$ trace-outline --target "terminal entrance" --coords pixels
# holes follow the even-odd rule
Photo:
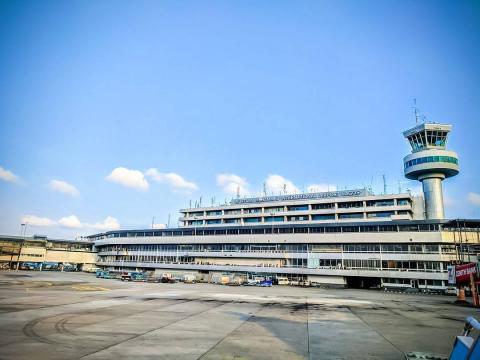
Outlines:
[[[371,277],[346,277],[347,287],[350,288],[363,289],[376,288],[380,288],[381,284],[381,278]]]

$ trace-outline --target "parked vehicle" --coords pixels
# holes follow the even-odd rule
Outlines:
[[[299,280],[299,285],[303,287],[309,287],[310,285],[310,281],[308,280],[301,280],[300,282]]]
[[[458,295],[458,291],[456,287],[448,287],[444,290],[444,294],[447,295],[452,295],[456,296]]]
[[[66,263],[62,265],[61,266],[61,270],[67,272],[74,272],[78,271],[78,270],[77,266],[73,264]]]
[[[42,265],[42,271],[57,271],[58,269],[58,263],[54,262],[44,262]]]
[[[259,283],[259,286],[264,287],[271,287],[272,285],[272,280],[270,279],[265,279]]]
[[[287,277],[277,277],[277,281],[278,285],[289,285],[289,281]]]
[[[132,281],[139,281],[143,282],[147,280],[146,279],[145,273],[141,272],[131,272],[130,274]]]
[[[192,284],[196,282],[196,278],[195,275],[191,274],[185,274],[183,277],[183,282],[186,283],[190,283]]]
[[[132,277],[130,273],[125,272],[121,274],[121,281],[132,281]]]
[[[167,273],[163,273],[160,281],[163,283],[175,283],[176,281],[176,279],[171,275],[173,274]]]
[[[113,278],[113,275],[108,271],[99,271],[98,273],[97,271],[96,277],[99,278],[109,279]]]
[[[24,262],[20,264],[19,269],[22,270],[39,270],[40,267],[40,263],[30,262]]]

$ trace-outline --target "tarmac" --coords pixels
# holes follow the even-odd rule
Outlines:
[[[414,351],[431,352],[448,356],[456,335],[460,334],[466,316],[479,317],[478,309],[454,305],[455,297],[436,295],[423,295],[388,293],[377,290],[303,288],[286,286],[260,287],[234,287],[210,284],[167,284],[128,282],[110,279],[97,279],[94,274],[54,272],[4,271],[0,273],[0,359],[203,359],[405,359],[405,353]]]

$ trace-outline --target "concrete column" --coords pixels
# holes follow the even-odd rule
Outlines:
[[[427,219],[444,219],[443,191],[442,190],[442,180],[444,179],[444,175],[440,174],[432,174],[427,177],[419,178],[422,183],[425,202],[425,210]]]

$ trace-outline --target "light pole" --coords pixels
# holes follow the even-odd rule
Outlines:
[[[18,254],[17,259],[16,270],[20,269],[19,268],[20,258],[23,246],[25,241],[26,233],[28,222],[26,222],[21,224],[21,229],[23,230],[21,233],[22,239],[20,243],[19,253]]]

